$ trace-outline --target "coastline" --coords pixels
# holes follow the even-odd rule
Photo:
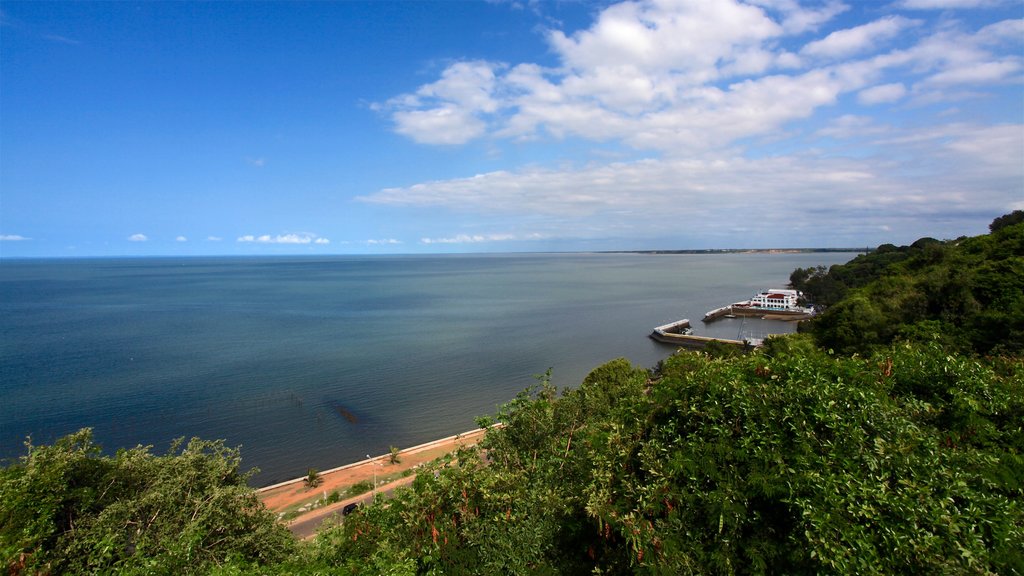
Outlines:
[[[417,453],[435,447],[443,445],[454,444],[459,441],[464,441],[463,445],[473,445],[480,439],[476,436],[481,436],[487,429],[478,428],[473,430],[450,436],[408,448],[401,451],[400,456]],[[387,453],[344,465],[320,472],[323,477],[361,466],[365,466],[372,462],[382,461],[390,457],[390,453]],[[261,487],[256,489],[256,493],[264,493],[293,484],[303,482],[306,477],[304,476]],[[470,443],[470,439],[475,440]]]
[[[411,482],[416,477],[413,471],[423,465],[460,448],[476,445],[484,436],[489,428],[479,428],[400,450],[398,454],[399,462],[394,464],[390,462],[391,453],[375,456],[319,472],[321,483],[315,488],[305,487],[305,476],[273,484],[256,489],[257,497],[270,511],[275,513],[298,537],[310,537],[320,524],[343,509],[347,504],[364,502],[372,498],[374,492],[380,493]],[[372,491],[362,493],[325,506],[315,505],[334,491],[340,492],[357,483],[377,481]]]
[[[702,328],[698,322],[706,310],[749,296],[755,288],[794,269],[845,262],[850,255],[619,256],[592,254],[455,258],[267,258],[95,260],[11,265],[4,278],[7,334],[22,345],[5,349],[1,363],[9,368],[0,386],[0,457],[19,458],[25,437],[45,443],[81,427],[95,427],[97,441],[106,447],[161,445],[182,435],[222,439],[243,449],[243,468],[260,470],[247,481],[254,490],[304,474],[310,465],[323,471],[398,447],[413,446],[475,427],[473,418],[489,414],[534,382],[533,375],[550,367],[559,386],[576,386],[597,366],[620,355],[640,366],[654,366],[672,351],[642,336],[669,319],[689,317],[705,335],[735,339],[741,321]],[[361,420],[354,425],[335,409],[343,405]],[[76,394],[67,394],[70,375],[74,375]],[[240,300],[234,295],[245,292],[260,297]],[[294,299],[294,290],[301,286],[305,298]],[[70,300],[77,306],[52,306]],[[501,361],[480,361],[490,355]]]

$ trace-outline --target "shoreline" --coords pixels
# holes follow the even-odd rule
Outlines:
[[[314,535],[323,522],[338,515],[349,504],[364,504],[378,495],[382,495],[400,486],[410,484],[415,478],[417,470],[422,466],[464,447],[474,446],[482,440],[489,428],[479,428],[410,447],[398,452],[399,461],[392,464],[390,452],[333,468],[319,473],[320,483],[315,487],[305,486],[306,475],[255,489],[257,499],[299,538],[308,538]],[[343,493],[350,487],[360,483],[369,483],[374,487],[369,491],[353,495],[330,504],[323,504],[329,495],[335,491]]]
[[[478,428],[404,449],[399,452],[400,456],[417,453],[441,445],[475,437],[488,430]],[[389,459],[391,454],[387,453],[318,472],[322,478],[332,474],[368,465],[383,459]],[[292,479],[261,487],[255,489],[257,493],[262,493],[293,484],[305,481],[306,476]]]

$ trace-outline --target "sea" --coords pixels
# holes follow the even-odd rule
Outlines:
[[[593,368],[621,356],[646,369],[673,354],[674,347],[648,339],[653,327],[689,317],[698,334],[728,338],[757,337],[795,330],[792,323],[737,318],[702,324],[703,313],[768,288],[784,287],[793,268],[846,263],[855,253],[724,253],[706,254],[553,254],[35,259],[0,259],[0,458],[8,462],[26,454],[25,441],[42,445],[87,426],[107,452],[144,444],[163,454],[175,437],[220,439],[241,450],[243,469],[258,469],[249,482],[256,487],[304,475],[309,468],[325,469],[474,429],[477,417],[491,415],[549,370],[558,388],[576,387]]]

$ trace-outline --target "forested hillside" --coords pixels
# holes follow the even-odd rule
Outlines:
[[[157,457],[142,448],[103,458],[83,433],[49,447],[31,447],[28,457],[0,472],[0,549],[10,573],[283,574],[563,574],[852,573],[861,574],[1024,573],[1024,359],[1021,354],[1024,307],[1024,224],[1017,215],[994,221],[991,234],[945,242],[924,239],[904,248],[884,246],[843,266],[794,272],[794,283],[827,308],[806,333],[770,340],[762,350],[734,358],[682,351],[649,370],[618,359],[597,368],[576,388],[557,390],[549,373],[481,425],[500,419],[506,426],[490,430],[480,448],[465,450],[419,475],[411,488],[382,503],[362,509],[309,543],[294,543],[246,495],[235,452],[201,442]]]
[[[825,313],[808,326],[819,346],[845,352],[864,352],[875,346],[887,344],[898,338],[941,337],[946,346],[965,352],[1020,354],[1024,349],[1024,212],[1018,211],[995,220],[988,235],[942,242],[927,237],[904,247],[885,245],[846,264],[824,269],[797,269],[791,276],[791,283],[815,303],[826,307]]]

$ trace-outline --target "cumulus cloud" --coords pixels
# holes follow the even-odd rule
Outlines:
[[[187,242],[188,240],[186,236],[180,235],[178,236],[177,236],[175,240],[178,242]]]
[[[0,234],[0,241],[25,241],[30,240],[30,238],[15,234]]]
[[[244,243],[271,244],[329,244],[329,240],[318,236],[314,234],[304,233],[289,233],[291,234],[272,235],[266,234],[257,236],[255,235],[244,235],[237,238],[237,242]]]
[[[218,242],[223,240],[223,238],[217,236],[211,235],[207,237],[207,241],[209,241]]]
[[[841,211],[874,219],[871,230],[906,230],[897,219],[943,211],[1001,211],[1022,192],[1021,143],[1024,132],[1019,122],[996,128],[949,123],[939,112],[920,121],[942,138],[922,138],[922,125],[902,129],[872,117],[896,104],[907,110],[949,100],[992,98],[993,87],[1020,85],[1024,64],[1020,49],[1024,20],[1014,19],[984,25],[916,12],[890,15],[861,23],[836,18],[850,7],[838,1],[815,2],[812,7],[795,0],[640,0],[609,5],[597,13],[593,24],[573,32],[551,29],[545,35],[553,58],[551,63],[467,61],[450,64],[436,80],[375,107],[393,120],[397,131],[421,143],[456,145],[483,138],[499,141],[598,142],[631,161],[577,165],[540,164],[379,190],[359,200],[390,206],[438,207],[481,215],[516,215],[547,237],[641,228],[648,231],[678,229],[679,223],[714,234],[725,221],[756,213],[756,225],[787,228],[790,222],[820,221],[821,230],[855,226]],[[991,4],[980,0],[906,0],[904,8],[978,7]],[[420,240],[425,244],[483,242],[487,235],[462,234]],[[986,146],[981,134],[1005,147]]]
[[[471,62],[458,62],[446,68],[438,81],[421,87],[415,94],[402,96],[388,102],[385,106],[393,111],[393,118],[398,132],[419,142],[431,144],[462,144],[483,134],[486,124],[477,115],[484,113],[494,113],[500,106],[493,96],[495,85],[495,70],[499,65],[481,61]]]
[[[363,242],[368,245],[398,245],[403,243],[399,240],[391,238],[386,239],[370,239]]]
[[[144,242],[148,241],[148,237],[144,234],[140,233],[136,233],[128,237],[128,240],[132,242]]]
[[[395,112],[393,119],[397,127],[397,132],[409,137],[418,142],[428,144],[462,144],[482,135],[485,130],[485,123],[479,119],[470,111],[447,105],[443,105],[435,108],[420,110],[404,110]]]
[[[569,34],[557,29],[547,31],[548,42],[559,63],[551,68],[528,62],[514,64],[482,61],[455,62],[446,68],[439,79],[375,107],[392,118],[396,131],[424,144],[458,145],[484,136],[522,140],[577,137],[602,142],[621,142],[635,149],[678,154],[725,147],[747,138],[778,134],[786,125],[836,105],[844,94],[855,93],[861,105],[891,104],[912,94],[921,100],[942,86],[1009,80],[1021,71],[1021,56],[1012,52],[997,56],[990,47],[1011,41],[1023,25],[1010,20],[972,34],[950,27],[929,33],[922,21],[894,14],[857,26],[839,29],[805,43],[798,53],[787,51],[785,39],[817,30],[848,8],[840,2],[825,2],[809,8],[793,0],[680,0],[675,2],[649,1],[615,3],[601,11],[591,27]],[[916,85],[883,80],[894,70],[916,79]],[[910,47],[892,48],[897,42]]]

